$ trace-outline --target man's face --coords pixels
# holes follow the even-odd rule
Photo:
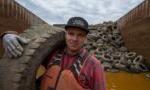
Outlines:
[[[66,39],[67,49],[73,52],[75,52],[79,50],[80,50],[80,49],[83,45],[85,42],[87,38],[87,36],[86,32],[83,31],[78,28],[77,28],[70,27],[66,29],[65,37]]]

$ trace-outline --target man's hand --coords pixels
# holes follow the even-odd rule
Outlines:
[[[3,46],[5,49],[5,53],[8,57],[13,58],[14,57],[15,58],[21,56],[24,50],[22,46],[23,44],[27,44],[28,42],[28,40],[19,36],[15,34],[6,34],[5,36],[4,34],[2,41],[3,39]]]

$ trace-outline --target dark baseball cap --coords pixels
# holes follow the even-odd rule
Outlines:
[[[88,26],[88,22],[83,18],[81,17],[71,17],[68,21],[66,25],[65,24],[65,29],[70,28],[68,27],[72,27],[79,28],[87,33],[89,32]]]

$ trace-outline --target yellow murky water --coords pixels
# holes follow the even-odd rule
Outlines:
[[[136,73],[119,72],[121,73],[113,73],[107,72],[106,74],[105,72],[107,85],[107,90],[150,90],[150,78],[146,78],[145,75],[147,73],[134,74]]]

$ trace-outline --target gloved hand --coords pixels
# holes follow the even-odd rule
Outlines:
[[[22,46],[24,44],[26,44],[30,41],[26,39],[19,36],[15,34],[7,34],[5,35],[4,35],[2,40],[3,42],[3,46],[5,49],[5,53],[8,57],[13,58],[14,56],[14,58],[18,57],[22,55],[23,51],[24,50]]]

